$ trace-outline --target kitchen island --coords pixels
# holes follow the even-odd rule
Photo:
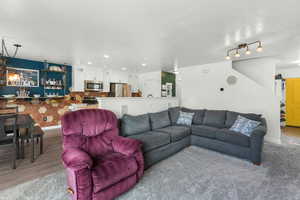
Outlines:
[[[0,97],[0,107],[18,107],[19,113],[24,114],[29,114],[39,126],[44,127],[53,127],[59,126],[61,122],[60,119],[62,115],[66,112],[70,111],[70,105],[76,104],[80,104],[80,108],[84,108],[82,101],[84,96],[88,96],[95,95],[99,96],[104,94],[92,94],[84,92],[72,92],[64,96],[40,97],[9,97],[11,98]],[[91,108],[87,104],[86,108]],[[98,107],[97,105],[91,107]]]
[[[71,93],[62,97],[54,97],[48,98],[42,97],[36,98],[32,97],[24,98],[0,98],[0,107],[18,107],[18,111],[22,114],[29,114],[39,126],[44,127],[59,127],[61,122],[60,119],[63,114],[70,111],[79,109],[90,108],[96,108],[107,109],[113,111],[119,118],[124,114],[136,115],[164,110],[170,107],[178,106],[179,102],[177,98],[168,98],[164,97],[160,98],[128,97],[102,97],[108,94],[101,93],[83,92],[71,92]],[[98,104],[94,105],[87,105],[82,103],[84,96],[92,96],[96,97]]]

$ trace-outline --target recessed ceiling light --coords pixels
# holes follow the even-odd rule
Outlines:
[[[125,67],[120,68],[124,71],[128,69]]]
[[[148,65],[146,63],[142,63],[142,66],[145,67]]]
[[[89,60],[87,64],[90,65],[93,63],[90,61]]]
[[[108,54],[104,54],[104,58],[108,59],[110,56]]]

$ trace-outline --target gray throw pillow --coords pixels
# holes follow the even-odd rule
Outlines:
[[[198,125],[202,125],[203,123],[204,116],[205,112],[205,109],[191,109],[183,107],[181,110],[181,111],[190,113],[194,113],[193,119],[192,123]]]
[[[149,114],[151,123],[152,130],[153,130],[166,127],[171,125],[171,120],[170,122],[169,114],[168,110],[164,111],[155,113],[151,113]]]
[[[122,135],[125,136],[134,135],[148,131],[152,130],[151,129],[150,126],[149,115],[147,114],[135,116],[125,114],[122,118],[121,121],[121,125]]]
[[[225,126],[228,128],[232,126],[237,119],[238,115],[242,116],[249,119],[256,121],[261,121],[261,114],[247,113],[242,113],[230,111],[227,111],[226,113],[226,117]]]
[[[194,113],[186,112],[184,112],[180,111],[179,117],[177,121],[177,124],[180,125],[184,125],[191,126],[193,119]]]
[[[254,129],[258,127],[261,123],[261,122],[256,121],[248,119],[240,115],[238,115],[237,119],[234,123],[232,127],[229,129],[232,131],[238,132],[243,134],[249,137],[250,137]]]

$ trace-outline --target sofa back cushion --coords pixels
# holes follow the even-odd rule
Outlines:
[[[206,110],[205,113],[203,121],[203,124],[206,125],[219,128],[223,128],[225,127],[226,111],[222,110]]]
[[[180,109],[182,108],[178,107],[173,107],[168,109],[169,113],[169,117],[172,125],[176,125],[177,121],[179,117]]]
[[[150,115],[146,114],[135,116],[125,114],[122,118],[121,129],[122,131],[122,135],[125,136],[134,135],[149,131],[151,130],[150,125],[149,116]]]
[[[226,118],[225,125],[227,128],[232,127],[232,126],[237,119],[239,114],[241,116],[242,116],[251,120],[257,121],[261,122],[261,116],[260,114],[248,113],[240,113],[231,111],[227,111],[226,114]]]
[[[169,114],[168,110],[164,111],[155,113],[151,113],[149,114],[151,123],[152,130],[153,130],[166,127],[171,125],[171,120],[170,122]]]

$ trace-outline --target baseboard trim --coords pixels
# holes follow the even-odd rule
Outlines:
[[[265,137],[265,141],[272,143],[278,144],[282,144],[281,139],[279,138],[269,137]]]

